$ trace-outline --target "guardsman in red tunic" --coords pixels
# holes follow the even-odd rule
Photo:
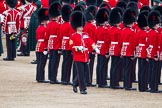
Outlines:
[[[2,60],[6,60],[13,61],[16,57],[16,35],[19,31],[20,27],[20,13],[15,9],[16,3],[17,5],[17,0],[6,0],[6,4],[8,5],[8,9],[7,10],[3,12],[4,18],[4,20],[2,26],[2,31],[6,34],[6,38],[7,52],[7,57]]]
[[[60,60],[60,56],[61,54],[60,52],[62,43],[62,39],[60,33],[60,25],[58,21],[61,14],[61,4],[58,2],[54,2],[51,6],[50,4],[49,12],[50,20],[47,26],[47,35],[49,38],[48,44],[48,48],[50,52],[49,61],[48,73],[49,77],[48,75],[51,84],[55,84],[58,83],[57,78],[58,68]]]
[[[32,4],[32,0],[21,0],[22,5],[18,8],[20,11],[21,15],[20,22],[21,20],[20,31],[21,29],[20,34],[20,53],[16,55],[19,56],[29,56],[30,53],[27,49],[27,40],[28,36],[27,38],[28,28],[29,24],[31,15],[34,11],[35,9],[34,5]]]
[[[119,25],[121,21],[122,15],[120,12],[123,10],[121,8],[117,7],[113,8],[110,12],[109,18],[109,22],[111,26],[109,31],[110,39],[111,43],[110,41],[109,53],[111,57],[111,61],[110,76],[110,88],[115,89],[119,89],[123,88],[119,86],[119,79],[120,71],[122,70],[118,70],[121,68],[119,68],[121,64],[120,52],[121,48],[121,43],[119,41],[121,34],[121,27],[120,29]]]
[[[91,45],[96,52],[99,53],[99,51],[95,44],[92,40],[88,35],[87,33],[83,32],[83,28],[85,24],[85,18],[82,12],[78,11],[74,11],[71,15],[70,19],[70,23],[73,29],[77,31],[71,35],[70,38],[69,44],[71,45],[73,54],[73,59],[75,67],[77,72],[77,76],[76,76],[74,81],[73,82],[73,90],[76,94],[77,92],[77,86],[79,86],[81,95],[82,94],[87,94],[86,89],[86,70],[88,59],[89,61],[88,54],[88,46]]]
[[[4,4],[4,0],[0,0],[0,57],[3,52],[3,48],[2,41],[1,37],[2,33],[1,29],[4,16],[2,14],[5,10],[5,5],[7,4]]]
[[[62,67],[61,80],[62,84],[70,84],[71,69],[72,65],[72,54],[71,49],[69,45],[69,39],[71,34],[75,32],[71,26],[69,22],[70,14],[71,14],[73,10],[71,6],[67,4],[63,6],[61,11],[62,15],[62,18],[64,21],[60,28],[60,34],[62,38],[62,49],[61,47],[62,51],[63,58]]]
[[[159,66],[160,64],[159,68],[159,72],[157,73],[159,73],[158,78],[159,79],[158,83],[161,84],[162,84],[161,81],[161,71],[162,61],[160,59],[159,63],[160,62]],[[153,9],[156,10],[160,12],[160,13],[162,17],[162,6],[158,6]],[[162,32],[162,27],[159,27],[158,30],[159,34],[161,34]],[[161,42],[161,41],[160,40],[160,42]]]
[[[48,40],[46,28],[47,22],[49,18],[48,15],[48,9],[46,8],[41,8],[38,13],[38,17],[40,24],[36,30],[36,38],[37,42],[36,47],[36,55],[37,59],[38,63],[37,61],[36,77],[36,81],[40,83],[46,83],[50,81],[46,81],[45,78],[45,66],[47,61],[48,53],[47,47],[48,45]]]
[[[150,31],[148,33],[148,41],[147,56],[149,59],[149,84],[150,90],[148,90],[152,93],[156,93],[159,92],[158,89],[158,77],[159,73],[158,75],[159,70],[158,72],[159,60],[159,39],[160,37],[158,31],[157,31],[160,26],[161,21],[160,17],[161,17],[159,12],[157,11],[152,11],[149,13],[148,20],[148,25],[150,29]]]
[[[96,6],[90,5],[92,6],[88,6],[88,7],[85,14],[86,18],[86,22],[87,21],[83,31],[87,33],[88,33],[89,37],[95,42],[95,35],[96,35],[95,33],[96,29],[95,20],[96,12],[97,14]],[[87,78],[87,86],[96,86],[92,84],[93,76],[93,70],[95,57],[95,53],[90,45],[89,47],[88,47],[89,53],[89,68],[88,66],[89,70],[88,68],[89,72],[88,70],[87,75],[88,73]]]
[[[96,22],[98,26],[96,30],[96,41],[97,45],[100,50],[100,55],[99,53],[97,57],[97,61],[96,74],[97,80],[96,84],[97,83],[99,88],[108,88],[107,81],[107,75],[108,67],[109,55],[108,51],[109,45],[110,44],[109,41],[109,37],[107,25],[108,19],[108,12],[106,8],[100,8],[97,13],[96,18]]]
[[[138,59],[138,89],[140,92],[144,92],[146,91],[148,87],[147,88],[148,84],[147,82],[148,80],[148,68],[147,70],[148,65],[148,61],[146,60],[147,58],[147,53],[146,49],[148,46],[148,42],[147,44],[148,38],[148,26],[147,22],[148,14],[150,12],[146,11],[143,11],[139,14],[137,22],[140,29],[139,30],[137,34],[138,38],[137,36],[137,42],[138,46],[136,52],[136,56]]]
[[[137,90],[134,88],[132,88],[132,82],[131,77],[132,65],[134,57],[135,45],[136,45],[134,40],[135,38],[135,33],[133,29],[132,30],[133,24],[136,21],[134,9],[130,8],[129,8],[127,9],[126,9],[123,15],[123,22],[125,26],[125,27],[122,31],[121,35],[121,39],[120,40],[122,44],[121,53],[122,58],[123,56],[124,70],[124,86],[125,90]]]

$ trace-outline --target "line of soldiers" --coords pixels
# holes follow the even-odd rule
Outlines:
[[[61,73],[61,84],[70,84],[71,68],[73,68],[73,91],[77,93],[77,86],[79,86],[81,94],[87,94],[86,90],[86,86],[94,86],[92,83],[95,56],[97,53],[96,83],[99,88],[109,88],[116,89],[137,90],[131,86],[135,79],[135,69],[137,60],[138,58],[138,89],[142,92],[148,91],[152,93],[156,93],[159,92],[158,87],[160,80],[161,73],[162,47],[161,43],[162,39],[161,36],[162,28],[160,28],[161,22],[162,11],[162,6],[156,6],[152,9],[148,6],[142,6],[140,10],[139,9],[138,1],[134,1],[122,0],[117,3],[115,7],[111,8],[109,4],[104,2],[97,4],[97,0],[86,0],[86,6],[81,0],[76,6],[70,5],[72,1],[66,0],[62,0],[61,3],[54,0],[50,0],[49,8],[43,8],[39,9],[37,18],[40,24],[36,30],[36,40],[37,42],[36,47],[37,69],[36,80],[41,83],[60,84],[60,83],[57,79],[57,76],[61,53],[63,56],[63,60]],[[15,39],[14,35],[19,31],[19,23],[14,23],[15,19],[10,23],[9,21],[6,31],[6,40],[7,38],[11,49],[8,48],[8,54],[6,60],[12,60],[16,57],[15,53],[16,48],[11,48],[15,46]],[[15,8],[17,0],[6,0],[6,2],[11,9],[7,10],[8,14],[11,11],[17,13],[18,18],[20,14]],[[108,63],[111,56],[110,81],[110,86],[108,86],[107,81]],[[45,80],[45,68],[48,56],[49,54],[48,75],[49,81]],[[124,84],[122,88],[118,83],[123,80]],[[156,0],[154,1],[160,3],[160,1]]]

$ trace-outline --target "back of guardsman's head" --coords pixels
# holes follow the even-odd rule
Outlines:
[[[63,6],[61,10],[62,18],[64,21],[69,22],[69,19],[71,14],[73,10],[71,6],[67,4]]]
[[[48,8],[40,8],[38,12],[38,19],[41,24],[42,21],[46,21],[49,20]]]
[[[86,0],[86,5],[88,6],[92,5],[96,6],[97,4],[97,0]]]
[[[85,8],[81,5],[79,4],[74,7],[74,11],[80,11],[84,13],[85,13]]]
[[[147,22],[149,27],[152,29],[153,29],[155,25],[161,23],[161,17],[159,12],[155,10],[154,10],[149,13]]]
[[[104,8],[107,9],[108,12],[110,12],[111,8],[109,4],[107,3],[102,3],[100,6],[100,8]]]
[[[73,29],[75,30],[79,27],[84,27],[86,22],[84,14],[80,11],[76,11],[72,12],[72,13],[70,17],[70,23]]]
[[[15,8],[17,4],[17,0],[6,0],[6,4],[11,8]]]
[[[60,2],[60,0],[48,0],[48,2],[49,6],[55,2]]]
[[[96,16],[96,24],[99,25],[103,24],[103,23],[108,21],[108,15],[109,17],[108,12],[106,8],[100,8],[97,13]]]
[[[61,15],[61,4],[59,2],[55,2],[51,4],[49,8],[49,14],[50,18],[55,18]]]
[[[116,7],[119,7],[123,9],[124,10],[125,10],[127,6],[126,2],[122,1],[119,1],[116,5]]]
[[[138,23],[138,27],[142,29],[145,27],[149,26],[148,25],[147,23],[148,15],[149,12],[145,10],[146,11],[143,11],[139,14],[137,22]]]
[[[31,3],[32,2],[34,1],[32,0],[25,0]]]
[[[110,25],[115,25],[120,23],[122,19],[123,10],[119,7],[117,7],[113,8],[110,12],[109,17],[109,21]]]
[[[97,7],[99,7],[103,2],[103,0],[97,0]]]
[[[145,11],[146,11],[150,12],[151,10],[151,8],[150,7],[145,5],[146,6],[142,6],[142,9],[141,7],[140,12]]]
[[[92,5],[88,6],[88,7],[85,14],[87,22],[88,21],[95,19],[97,11],[96,6]]]
[[[136,22],[136,13],[134,9],[132,8],[128,8],[124,11],[123,18],[123,22],[125,26],[128,25],[133,24],[131,23]]]

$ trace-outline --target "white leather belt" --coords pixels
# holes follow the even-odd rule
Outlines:
[[[149,45],[150,48],[153,48],[153,45]]]
[[[63,39],[69,39],[69,37],[65,36],[64,35]]]
[[[41,42],[44,42],[44,39],[40,39],[37,41]]]
[[[139,46],[145,46],[145,44],[141,44],[140,42]]]
[[[54,38],[58,36],[56,35],[50,35],[50,38]]]
[[[111,44],[118,44],[118,42],[111,42]]]
[[[123,42],[123,45],[129,45],[129,42]]]
[[[10,22],[6,23],[10,25],[11,24],[16,24],[16,22]]]
[[[105,42],[103,41],[97,41],[97,43],[102,44]]]

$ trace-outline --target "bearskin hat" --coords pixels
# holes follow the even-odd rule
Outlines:
[[[142,6],[142,9],[141,7],[140,12],[145,11],[146,11],[150,12],[151,10],[152,9],[148,6]]]
[[[84,14],[80,11],[76,11],[72,12],[72,13],[70,17],[70,23],[73,29],[75,30],[79,27],[84,27],[86,22]]]
[[[25,0],[20,0],[20,1],[23,5],[26,4]]]
[[[126,2],[122,1],[118,2],[116,5],[116,7],[119,7],[123,9],[124,10],[125,10],[127,6]]]
[[[137,3],[138,3],[138,0],[129,0]]]
[[[103,2],[103,0],[97,0],[97,6],[99,7]]]
[[[61,0],[62,2],[70,4],[70,1],[72,0]]]
[[[86,4],[87,6],[94,5],[96,6],[97,4],[97,0],[86,0]]]
[[[142,29],[144,27],[148,26],[147,22],[148,14],[150,12],[146,11],[143,11],[139,14],[137,22],[138,23],[138,27]]]
[[[116,7],[114,8],[110,11],[109,18],[109,23],[112,25],[119,24],[121,22],[122,16],[122,9],[120,7]]]
[[[49,16],[54,18],[60,15],[61,15],[61,4],[58,2],[54,2],[54,3],[50,5],[49,10]]]
[[[158,6],[153,9],[156,10],[159,12],[160,12],[160,13],[162,17],[162,6]]]
[[[127,6],[127,8],[133,8],[134,9],[136,13],[136,17],[137,17],[139,13],[138,6],[136,2],[129,2]]]
[[[34,1],[32,0],[26,0],[31,3],[32,2]]]
[[[71,14],[73,10],[71,6],[67,4],[63,6],[61,10],[62,18],[64,21],[69,22],[70,14]]]
[[[6,0],[6,3],[9,7],[14,8],[15,8],[15,7],[17,4],[17,0]]]
[[[87,22],[88,21],[95,19],[97,11],[96,7],[92,5],[88,7],[85,14]]]
[[[124,25],[128,25],[131,24],[136,21],[136,13],[134,9],[133,8],[129,8],[127,9],[126,9],[123,15],[123,21]]]
[[[41,24],[42,21],[49,20],[48,9],[49,8],[41,8],[38,12],[38,19]]]
[[[100,8],[105,8],[109,11],[107,12],[110,12],[111,8],[109,4],[107,3],[102,3],[100,6]]]
[[[152,28],[157,24],[161,23],[160,14],[158,11],[154,10],[149,13],[147,22],[149,27]]]
[[[129,0],[121,0],[119,1],[123,1],[127,4],[131,1]]]
[[[84,13],[85,13],[85,8],[81,5],[79,4],[75,6],[74,11],[80,11]]]
[[[96,21],[97,25],[99,25],[105,22],[106,21],[108,21],[108,12],[106,8],[100,8],[97,13],[96,16]]]
[[[70,0],[70,4],[73,4],[75,1],[76,0]]]
[[[48,2],[49,6],[53,4],[55,2],[59,2],[60,4],[60,1],[58,0],[49,0]]]

